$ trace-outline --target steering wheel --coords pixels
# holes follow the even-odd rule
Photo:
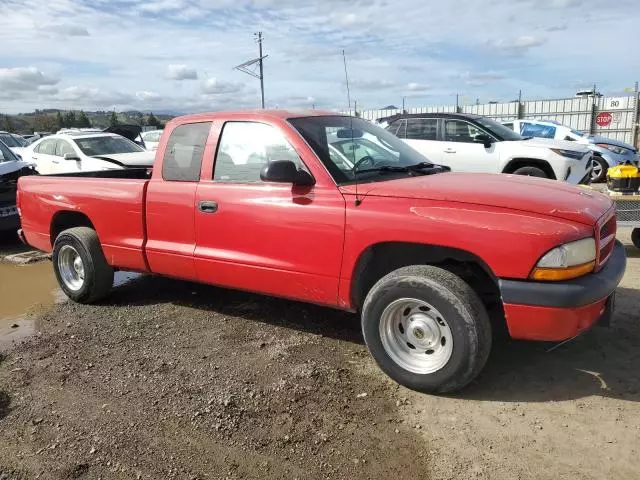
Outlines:
[[[374,158],[369,155],[366,155],[359,160],[355,163],[352,169],[352,171],[356,172],[358,171],[360,166],[366,163],[370,163],[371,164],[367,167],[370,168],[374,166],[375,166],[375,162]]]

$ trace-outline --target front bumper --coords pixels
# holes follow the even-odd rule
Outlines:
[[[550,341],[561,341],[572,337],[588,329],[602,317],[610,316],[610,307],[613,301],[612,295],[623,277],[626,266],[626,256],[624,248],[618,241],[607,263],[599,272],[566,282],[543,282],[508,280],[500,279],[499,284],[508,328],[512,338],[520,339]]]

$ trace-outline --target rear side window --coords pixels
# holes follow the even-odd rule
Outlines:
[[[55,139],[48,139],[42,141],[36,148],[35,150],[37,153],[49,155],[56,155],[56,143],[57,143]]]
[[[554,138],[556,133],[556,126],[528,123],[524,122],[526,123],[522,123],[521,130],[521,135],[523,136],[545,138]]]
[[[411,118],[407,119],[406,134],[406,139],[425,140],[437,140],[437,119]]]
[[[204,150],[211,126],[211,122],[203,122],[180,125],[173,130],[168,140],[163,159],[162,175],[164,180],[171,181],[198,181],[200,178],[200,172]]]

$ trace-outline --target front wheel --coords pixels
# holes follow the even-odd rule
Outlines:
[[[113,268],[107,262],[102,251],[97,234],[93,229],[86,227],[76,227],[64,231],[56,238],[52,256],[54,271],[60,286],[66,295],[71,299],[80,303],[89,303],[94,302],[107,296],[112,288],[114,276]]]
[[[541,169],[536,167],[530,166],[524,166],[526,167],[521,167],[515,170],[512,174],[519,175],[530,176],[542,178],[549,178],[547,174]]]
[[[421,392],[446,393],[461,389],[477,376],[485,364],[491,348],[492,337],[489,317],[478,295],[459,277],[443,269],[431,266],[408,266],[390,273],[375,284],[365,299],[362,315],[362,328],[366,344],[379,367],[395,381],[407,387]]]
[[[593,156],[593,165],[591,173],[591,182],[596,183],[602,182],[605,180],[609,166],[603,158],[598,156]]]

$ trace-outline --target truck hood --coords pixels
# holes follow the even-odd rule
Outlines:
[[[593,190],[572,186],[562,182],[525,176],[500,174],[442,173],[428,176],[414,177],[358,185],[358,194],[365,203],[368,196],[405,198],[489,206],[521,211],[558,218],[592,226],[613,206],[612,200],[607,196]],[[346,194],[355,194],[355,185],[341,186],[341,191]]]
[[[574,142],[563,140],[540,138],[531,138],[531,139],[515,141],[509,143],[517,143],[527,147],[546,148],[565,149],[563,150],[579,151],[585,153],[589,152],[589,148],[582,144]]]
[[[127,167],[148,167],[153,165],[155,157],[155,152],[143,151],[145,152],[138,152],[115,154],[109,154],[99,155],[92,157],[108,161],[110,161],[115,164]]]

